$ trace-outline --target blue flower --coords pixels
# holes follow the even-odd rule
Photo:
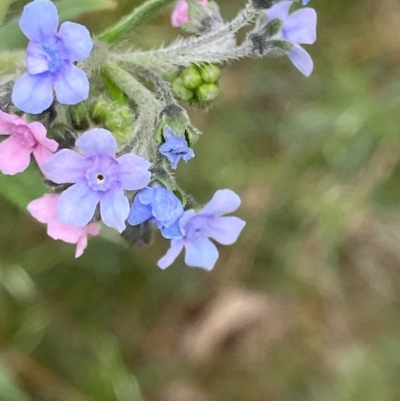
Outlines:
[[[313,44],[316,40],[316,35],[317,15],[314,9],[310,8],[304,8],[296,11],[289,15],[289,10],[294,1],[280,1],[266,11],[267,18],[270,20],[275,19],[280,19],[284,22],[281,31],[278,35],[278,39],[282,39],[292,43],[293,47],[289,52],[288,55],[291,61],[300,72],[306,76],[310,75],[313,69],[313,62],[310,56],[299,44]]]
[[[184,213],[179,222],[184,237],[177,239],[175,238],[171,240],[171,246],[166,255],[158,261],[158,266],[163,269],[170,267],[185,246],[185,263],[189,266],[202,268],[210,271],[214,267],[219,255],[217,248],[208,238],[211,238],[223,245],[229,245],[235,242],[246,223],[239,218],[232,216],[222,217],[223,214],[234,212],[240,205],[240,197],[231,190],[219,190],[215,194],[211,201],[198,213],[193,210],[189,210]]]
[[[46,177],[57,184],[71,183],[72,185],[62,193],[57,205],[57,216],[61,222],[74,227],[82,227],[88,224],[92,219],[98,204],[100,203],[100,213],[104,224],[121,232],[125,229],[125,221],[129,215],[130,207],[128,200],[123,190],[138,190],[144,188],[152,177],[149,171],[150,163],[135,154],[126,154],[118,158],[114,157],[117,151],[117,142],[110,132],[104,129],[93,129],[83,134],[75,143],[84,155],[68,149],[63,149],[55,154],[41,166]]]
[[[172,191],[162,186],[154,186],[156,187],[146,188],[138,192],[134,199],[128,219],[129,224],[136,225],[149,221],[156,225],[161,231],[162,235],[166,238],[178,238],[182,237],[179,225],[179,219],[183,213],[183,207],[180,200],[176,197]]]
[[[85,73],[74,65],[74,62],[81,61],[87,58],[91,51],[93,46],[89,31],[82,25],[70,22],[63,23],[57,33],[59,19],[57,9],[50,0],[36,0],[25,6],[20,22],[20,28],[29,40],[26,58],[26,64],[27,72],[15,83],[12,94],[12,100],[16,107],[28,113],[38,114],[50,107],[53,101],[53,86],[58,101],[63,104],[74,105],[88,98],[89,90],[89,82]]]
[[[302,0],[302,4],[305,5],[307,5],[308,4],[310,0]]]
[[[163,134],[165,141],[164,145],[160,145],[159,152],[169,160],[173,168],[176,169],[179,162],[181,158],[186,162],[194,157],[195,155],[192,149],[188,147],[187,141],[183,137],[176,135],[172,129],[167,126],[164,129]]]

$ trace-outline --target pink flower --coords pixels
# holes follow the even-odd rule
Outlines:
[[[189,22],[189,16],[188,12],[189,6],[186,0],[178,0],[173,11],[171,18],[171,23],[173,27],[178,27],[185,23]],[[199,4],[203,6],[207,6],[207,0],[199,0]]]
[[[45,161],[51,157],[58,147],[58,143],[54,140],[46,138],[46,129],[40,122],[27,123],[25,119],[15,115],[11,115],[0,111],[0,135],[9,135],[9,137],[0,144],[0,171],[4,174],[12,175],[24,171],[29,165],[32,152],[39,166]]]
[[[98,225],[94,223],[91,223],[83,227],[71,227],[59,221],[57,217],[57,205],[60,195],[58,194],[45,194],[43,197],[30,202],[27,208],[31,215],[39,221],[39,222],[47,224],[47,234],[55,240],[61,240],[67,243],[77,244],[75,256],[77,258],[82,255],[87,246],[88,240],[87,238],[89,234],[94,236],[99,234],[100,230]]]

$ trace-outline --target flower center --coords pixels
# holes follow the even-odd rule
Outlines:
[[[48,64],[48,71],[53,72],[57,72],[63,64],[65,64],[67,57],[64,43],[62,39],[56,36],[53,40],[43,45],[43,49],[48,56],[49,59]]]
[[[198,215],[190,219],[185,228],[185,237],[191,241],[195,241],[208,236],[208,223],[210,216]]]
[[[92,162],[90,166],[86,171],[86,177],[88,185],[92,190],[104,192],[120,186],[118,168],[118,164],[113,158],[107,157],[97,156],[89,158]]]
[[[12,132],[13,137],[23,146],[28,148],[32,148],[36,146],[37,142],[31,131],[28,127],[21,125],[17,125],[13,127]]]

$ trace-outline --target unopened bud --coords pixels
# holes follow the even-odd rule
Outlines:
[[[175,95],[181,99],[185,101],[187,101],[191,100],[194,96],[194,91],[190,89],[189,89],[185,86],[181,77],[176,78],[172,83],[172,89]]]
[[[194,66],[191,66],[184,69],[181,74],[181,78],[184,86],[189,89],[196,89],[203,83],[201,74],[198,69]]]
[[[196,91],[196,97],[200,104],[208,105],[214,101],[218,98],[220,92],[218,86],[215,84],[204,84],[197,88]]]
[[[200,67],[201,75],[201,76],[204,83],[216,83],[218,80],[221,74],[221,69],[218,65],[214,64],[206,64]]]

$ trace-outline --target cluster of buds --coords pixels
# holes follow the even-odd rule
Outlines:
[[[209,270],[213,268],[218,258],[218,250],[213,241],[223,245],[233,244],[246,224],[241,218],[224,215],[234,213],[240,205],[240,197],[229,189],[218,190],[209,203],[202,207],[179,186],[173,173],[182,161],[187,162],[196,156],[193,147],[200,134],[190,121],[187,111],[179,102],[202,107],[209,106],[218,98],[221,67],[231,60],[269,55],[287,55],[303,75],[310,75],[313,67],[311,57],[300,45],[315,42],[316,12],[309,8],[301,8],[290,14],[294,1],[251,0],[235,19],[227,23],[222,18],[216,3],[205,0],[178,0],[172,15],[172,25],[184,29],[190,36],[158,50],[121,52],[121,45],[139,25],[170,4],[174,0],[149,0],[115,25],[93,39],[85,26],[65,21],[60,27],[57,9],[50,0],[34,0],[25,7],[20,20],[20,28],[29,41],[25,61],[26,70],[22,75],[18,71],[0,81],[0,134],[7,137],[0,144],[0,172],[11,175],[23,172],[30,164],[32,154],[44,180],[48,193],[28,204],[28,211],[39,221],[47,225],[47,234],[54,239],[76,244],[76,257],[81,256],[87,245],[89,235],[98,235],[103,225],[115,230],[131,245],[149,244],[155,231],[171,241],[171,248],[157,264],[163,269],[172,264],[181,251],[185,248],[185,264]],[[238,30],[254,23],[254,28],[239,45],[236,36]]]

